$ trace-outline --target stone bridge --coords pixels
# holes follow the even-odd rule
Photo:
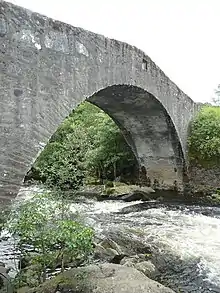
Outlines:
[[[173,83],[164,73],[145,53],[133,46],[57,21],[0,0],[0,151],[0,198],[10,199],[15,196],[26,173],[51,136],[60,124],[76,106],[86,99],[102,109],[111,116],[121,129],[126,139],[136,156],[140,166],[145,166],[148,176],[152,181],[156,180],[172,185],[176,179],[177,185],[182,186],[186,154],[186,147],[188,125],[195,113],[197,108],[196,104]]]

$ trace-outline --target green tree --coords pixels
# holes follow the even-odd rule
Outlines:
[[[64,270],[65,264],[65,260],[64,256],[69,255],[75,260],[82,262],[86,260],[92,251],[93,230],[79,222],[76,217],[71,211],[68,202],[50,200],[52,199],[52,195],[37,195],[30,200],[22,202],[12,210],[7,226],[9,231],[16,240],[16,247],[20,252],[22,258],[31,259],[30,263],[38,266],[39,282],[45,281],[46,279],[47,268],[56,264],[57,259],[61,258],[62,266],[62,270]]]
[[[44,150],[34,164],[34,168],[40,173],[40,177],[46,177],[46,182],[50,187],[57,186],[64,190],[67,189],[76,189],[82,184],[85,174],[83,163],[84,159],[84,153],[86,146],[87,141],[84,137],[84,133],[80,129],[74,128],[71,133],[72,134],[65,135],[65,142],[56,141],[52,141],[46,146]]]
[[[195,161],[203,165],[218,165],[220,160],[220,107],[216,106],[203,106],[200,111],[197,115],[192,123],[191,128],[189,139],[188,141],[189,145],[189,153],[190,159]]]
[[[136,165],[136,160],[134,156],[129,147],[122,136],[120,131],[112,120],[106,118],[102,123],[98,123],[99,127],[96,126],[97,133],[94,136],[93,148],[89,149],[86,154],[86,158],[85,162],[89,174],[95,174],[100,178],[104,178],[113,180],[119,175],[127,168],[132,167]]]
[[[75,189],[82,185],[86,178],[95,176],[100,179],[105,178],[111,180],[124,173],[134,173],[136,162],[135,157],[125,140],[119,129],[112,119],[105,113],[97,107],[88,102],[84,102],[74,111],[70,115],[60,126],[34,164],[34,170],[38,172],[40,178],[44,180],[49,187],[56,186],[64,190]]]

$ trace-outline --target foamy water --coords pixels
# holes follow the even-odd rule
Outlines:
[[[142,202],[131,202],[129,203],[117,201],[107,201],[99,202],[91,200],[87,200],[84,202],[71,204],[71,210],[83,215],[87,223],[94,227],[98,236],[110,230],[117,230],[129,232],[130,237],[138,237],[144,242],[158,248],[157,253],[163,258],[170,257],[177,262],[180,269],[183,262],[184,266],[195,264],[195,268],[190,268],[188,277],[190,278],[190,270],[195,274],[200,275],[200,284],[198,286],[196,276],[188,282],[195,288],[191,291],[186,286],[187,281],[179,281],[183,289],[182,292],[220,292],[220,208],[184,207],[177,209],[170,207],[162,207],[145,209],[144,206],[138,210],[136,209],[127,213],[119,213],[122,209]],[[9,261],[11,250],[12,252],[11,243],[3,241],[0,245],[0,254],[1,260],[12,265],[12,260]],[[30,198],[32,193],[40,190],[36,188],[32,189],[32,192],[30,188],[20,192],[20,197],[23,193],[23,198]],[[203,289],[201,280],[207,283]],[[209,288],[209,284],[215,286],[215,289]],[[177,277],[181,279],[181,272]]]
[[[220,288],[220,219],[199,214],[189,214],[182,211],[176,211],[168,210],[164,207],[159,209],[155,209],[139,212],[138,222],[141,226],[146,242],[152,242],[161,247],[166,251],[170,251],[182,260],[187,261],[194,259],[200,259],[200,265],[202,270],[206,270],[208,279]],[[125,215],[129,222],[136,219],[137,213]],[[147,222],[153,225],[144,227],[142,225]]]
[[[198,211],[199,207],[195,207],[196,212],[190,211],[186,208],[182,210],[174,210],[166,208],[155,208],[123,214],[118,213],[122,208],[130,206],[138,202],[128,203],[120,202],[106,201],[104,202],[93,202],[88,205],[83,207],[83,211],[86,216],[89,223],[94,226],[98,234],[102,234],[104,231],[121,229],[121,231],[130,229],[130,236],[135,238],[139,234],[142,241],[149,244],[154,244],[162,254],[171,254],[184,263],[190,263],[195,262],[199,274],[203,275],[203,280],[208,282],[219,288],[212,292],[220,292],[220,220],[219,216],[208,216],[204,215]],[[192,292],[209,292],[213,290],[207,288],[203,290],[201,289]],[[215,208],[219,213],[220,209]],[[132,235],[132,230],[135,233]],[[138,234],[134,231],[138,231]]]

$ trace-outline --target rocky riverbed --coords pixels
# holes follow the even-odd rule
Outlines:
[[[139,271],[146,276],[165,285],[170,288],[175,292],[196,292],[200,293],[205,292],[220,292],[220,207],[199,206],[191,204],[187,205],[173,202],[167,203],[163,203],[152,201],[144,202],[140,201],[132,202],[117,201],[111,200],[101,201],[83,198],[72,204],[72,209],[84,215],[85,221],[95,229],[96,233],[96,245],[93,263],[102,263],[104,267],[108,263],[125,267],[129,267]],[[13,247],[9,240],[2,240],[0,244],[0,256],[2,261],[9,265],[13,266],[14,261],[13,252]],[[33,193],[33,188],[20,192],[26,197]]]

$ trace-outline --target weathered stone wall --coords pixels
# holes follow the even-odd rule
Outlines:
[[[204,191],[204,194],[210,190],[214,190],[218,188],[220,188],[220,167],[206,168],[204,168],[200,166],[190,166],[189,171],[189,176],[190,182],[196,191]]]
[[[62,23],[0,0],[0,150],[0,197],[13,197],[16,193],[25,174],[50,137],[65,118],[79,103],[88,98],[112,116],[122,129],[128,142],[131,146],[141,164],[145,166],[152,180],[156,177],[169,183],[176,179],[181,184],[184,157],[186,150],[186,141],[188,125],[196,110],[194,102],[179,89],[158,67],[149,57],[135,47]]]

